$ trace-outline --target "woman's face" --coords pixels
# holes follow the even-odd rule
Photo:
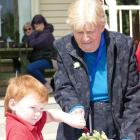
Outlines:
[[[36,31],[41,32],[43,31],[45,27],[43,23],[38,23],[40,24],[34,24],[34,27]]]
[[[24,29],[24,31],[25,35],[29,36],[32,32],[33,30],[31,24],[30,26],[26,26]]]
[[[101,35],[102,32],[98,27],[92,26],[91,25],[89,29],[87,26],[83,26],[85,27],[81,30],[79,31],[74,31],[74,37],[77,43],[79,48],[85,52],[95,52],[98,48],[100,43]]]

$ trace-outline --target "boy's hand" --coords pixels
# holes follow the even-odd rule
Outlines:
[[[71,126],[72,127],[80,129],[83,129],[86,125],[86,123],[84,117],[84,112],[81,110],[82,111],[78,110],[80,111],[76,110],[78,111],[75,110],[74,112],[70,113],[63,112],[62,110],[54,109],[50,109],[48,110],[47,111],[47,122],[53,122],[51,121],[59,122],[63,122]]]
[[[82,129],[86,126],[86,122],[83,116],[81,115],[74,114],[70,114],[70,115],[67,121],[65,122],[72,127],[80,129]]]

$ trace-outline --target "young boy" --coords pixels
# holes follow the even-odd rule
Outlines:
[[[58,122],[62,122],[62,121],[73,127],[81,129],[85,126],[85,121],[83,117],[66,113],[60,110],[55,109],[51,109],[47,111],[45,109],[45,105],[47,104],[48,100],[47,90],[46,87],[37,80],[31,76],[29,75],[23,75],[25,76],[21,76],[9,79],[9,84],[6,92],[4,105],[5,109],[6,123],[6,140],[43,140],[43,137],[41,132],[46,122],[50,122],[54,121]]]

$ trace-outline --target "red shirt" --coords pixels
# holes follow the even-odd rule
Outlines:
[[[46,122],[47,117],[46,112],[43,112],[43,114],[41,118],[34,126],[28,123],[22,119],[15,115],[7,112],[6,115],[6,140],[43,140],[43,137],[41,132]]]
[[[136,52],[137,65],[137,68],[140,73],[140,42],[139,42]]]

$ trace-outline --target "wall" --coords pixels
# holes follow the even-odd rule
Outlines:
[[[54,26],[55,31],[54,32],[55,37],[58,38],[65,35],[66,33],[67,35],[70,31],[70,30],[67,24],[66,23],[67,16],[67,12],[69,5],[73,0],[40,0],[40,5],[39,9],[41,14],[44,15],[48,22],[52,23]]]

